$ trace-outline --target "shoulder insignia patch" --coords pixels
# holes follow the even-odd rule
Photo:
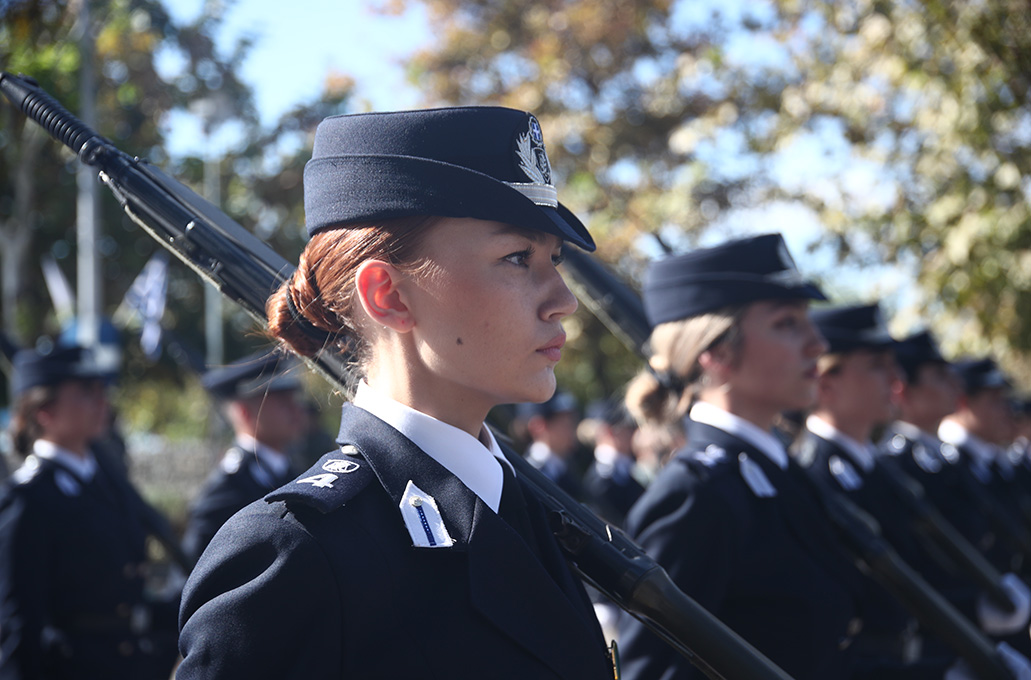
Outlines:
[[[760,498],[766,498],[773,497],[777,495],[776,489],[758,464],[749,458],[745,453],[741,453],[738,457],[741,475],[745,482],[755,495]]]
[[[360,455],[358,449],[352,446],[342,447],[341,453],[334,452],[328,453],[303,475],[270,493],[263,498],[267,502],[285,501],[288,505],[298,503],[312,507],[323,513],[327,513],[346,504],[367,486],[375,477],[372,469]]]
[[[836,455],[832,455],[828,463],[830,472],[841,487],[846,491],[853,491],[861,488],[863,484],[863,480],[850,462]]]
[[[694,459],[707,467],[713,467],[718,463],[726,459],[727,455],[725,449],[715,444],[709,444],[704,450],[698,451],[693,454]]]

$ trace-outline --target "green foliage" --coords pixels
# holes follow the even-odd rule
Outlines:
[[[541,119],[565,200],[599,234],[600,254],[631,277],[641,268],[632,248],[643,234],[686,234],[723,229],[734,212],[786,200],[804,203],[818,215],[826,245],[844,262],[863,268],[873,260],[912,267],[920,289],[898,313],[912,325],[932,325],[952,352],[993,352],[1023,378],[1031,377],[1031,226],[1027,205],[1031,187],[1031,19],[1025,2],[853,0],[782,0],[726,6],[698,0],[553,0],[528,6],[513,0],[423,0],[440,38],[415,60],[411,74],[435,98],[454,103],[492,102],[533,110]]]

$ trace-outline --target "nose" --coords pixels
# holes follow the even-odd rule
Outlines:
[[[540,309],[542,320],[549,321],[559,320],[574,313],[578,307],[578,302],[575,296],[569,289],[557,268],[550,266],[543,287],[548,292]]]
[[[807,356],[814,357],[819,357],[828,351],[829,347],[825,339],[816,326],[807,317],[806,322],[810,336],[806,345]]]

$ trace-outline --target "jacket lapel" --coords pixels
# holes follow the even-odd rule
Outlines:
[[[415,550],[457,550],[466,552],[468,560],[468,585],[472,607],[523,648],[564,677],[580,677],[591,663],[569,652],[576,649],[599,649],[600,640],[592,638],[590,625],[585,625],[585,617],[515,530],[499,517],[453,475],[399,432],[362,409],[346,404],[338,441],[358,448],[397,507],[410,480],[435,500],[454,545],[449,548],[411,548]],[[540,542],[558,552],[552,539]],[[542,523],[534,521],[534,531],[539,533]],[[566,579],[573,581],[565,568]],[[537,507],[528,497],[528,504]]]

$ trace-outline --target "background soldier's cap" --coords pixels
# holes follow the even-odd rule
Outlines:
[[[596,246],[584,225],[558,201],[540,126],[533,114],[500,107],[457,107],[451,108],[346,115],[325,118],[316,131],[313,154],[304,171],[305,212],[308,234],[334,226],[421,215],[491,220],[552,234],[592,252]]]
[[[943,356],[934,338],[929,331],[924,330],[914,333],[909,336],[898,341],[895,347],[896,360],[906,377],[907,381],[911,382],[917,377],[917,373],[920,367],[925,364],[940,364],[949,365],[948,361]]]
[[[1011,384],[1007,377],[1000,369],[993,359],[988,358],[980,359],[964,359],[954,362],[953,366],[963,385],[965,394],[971,395],[982,389],[999,388],[1009,388]]]
[[[643,299],[649,322],[653,325],[692,317],[729,307],[764,300],[815,299],[825,300],[823,293],[811,282],[804,280],[794,263],[780,234],[772,233],[727,242],[723,244],[660,260],[650,267],[644,279]]]
[[[517,416],[523,419],[528,419],[535,416],[539,416],[548,419],[561,413],[577,413],[579,407],[575,396],[570,393],[562,391],[556,391],[551,398],[541,403],[526,402],[517,405]]]
[[[102,379],[107,380],[110,376],[109,371],[95,361],[92,351],[80,346],[58,346],[50,341],[38,343],[36,348],[19,350],[12,359],[12,388],[15,395],[19,395],[33,387],[57,385],[66,380],[79,379]]]
[[[215,397],[223,399],[240,399],[276,391],[299,389],[301,384],[298,374],[296,361],[289,357],[274,351],[267,351],[254,354],[222,367],[214,368],[206,372],[201,379],[203,387]]]
[[[885,324],[878,305],[874,304],[832,308],[813,311],[810,315],[813,322],[827,341],[829,353],[846,352],[863,349],[878,350],[895,348],[896,342],[890,334]]]

